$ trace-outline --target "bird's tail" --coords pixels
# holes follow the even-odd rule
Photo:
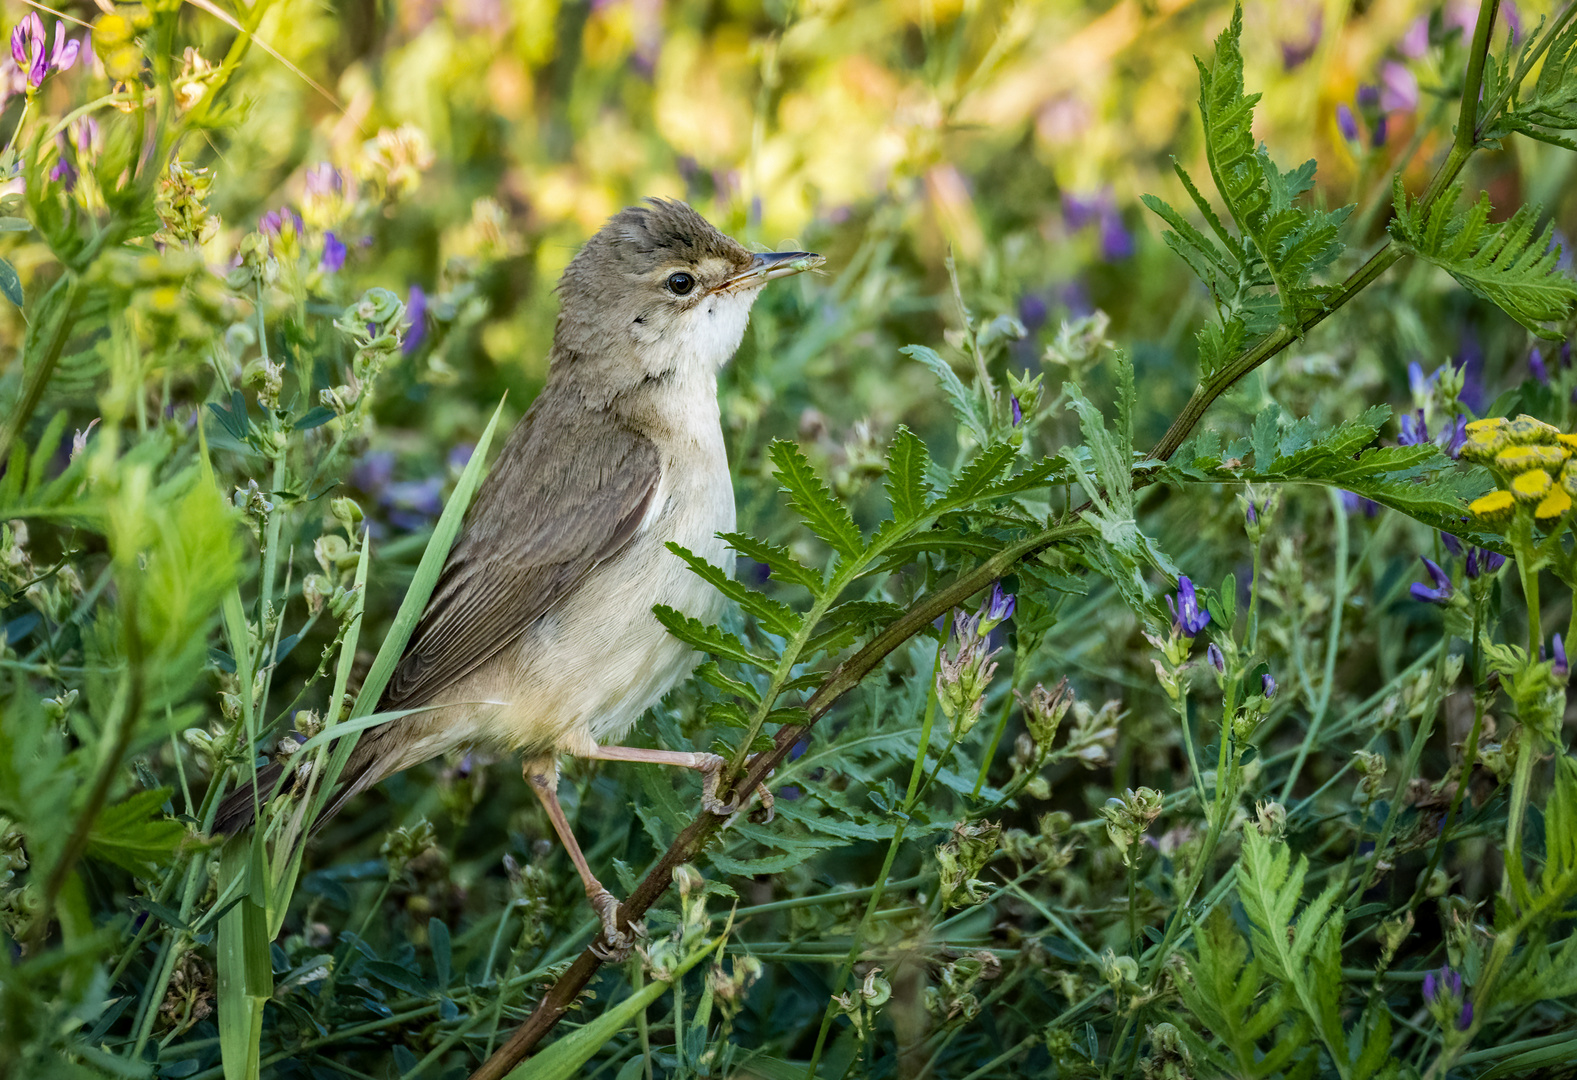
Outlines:
[[[213,836],[230,837],[251,826],[262,806],[290,786],[290,777],[285,775],[285,765],[275,762],[260,769],[255,784],[243,784],[225,797],[213,819]],[[383,779],[382,771],[378,771],[378,753],[368,745],[376,740],[362,737],[334,788],[334,797],[312,824],[311,832],[316,832],[338,813],[348,799]]]

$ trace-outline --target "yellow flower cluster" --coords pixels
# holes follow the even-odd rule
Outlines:
[[[1564,433],[1551,425],[1525,414],[1514,419],[1488,418],[1468,423],[1461,458],[1489,466],[1501,481],[1502,487],[1471,502],[1468,509],[1485,525],[1506,521],[1519,506],[1531,507],[1535,521],[1551,525],[1571,510],[1577,491],[1577,461],[1572,455],[1577,449],[1577,435]]]

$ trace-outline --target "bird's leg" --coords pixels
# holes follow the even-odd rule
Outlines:
[[[742,802],[737,796],[725,802],[717,797],[717,789],[726,759],[716,754],[672,751],[616,746],[597,746],[587,757],[602,760],[659,764],[686,768],[701,772],[703,779],[702,805],[705,810],[723,816],[729,816],[739,811]],[[761,801],[762,823],[770,822],[774,815],[774,798],[764,783],[756,785],[756,793]]]
[[[523,767],[524,777],[543,805],[556,832],[583,882],[589,901],[601,920],[605,945],[595,943],[592,948],[595,955],[606,961],[618,962],[627,958],[640,931],[638,924],[631,924],[629,933],[619,930],[617,922],[619,902],[593,874],[567,820],[557,796],[557,770],[553,758],[538,758],[526,761]]]

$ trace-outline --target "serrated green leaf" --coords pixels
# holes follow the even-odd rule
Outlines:
[[[800,615],[787,606],[735,580],[721,569],[698,557],[680,545],[669,541],[667,548],[685,562],[692,572],[701,577],[725,596],[739,604],[742,609],[751,615],[768,631],[783,637],[791,637],[798,632],[802,620]]]
[[[709,625],[660,603],[652,609],[659,621],[675,637],[701,652],[770,671],[773,666],[770,662],[754,655],[738,637],[713,625]]]
[[[1537,229],[1541,210],[1523,205],[1508,220],[1497,225],[1489,222],[1492,208],[1487,191],[1464,213],[1453,210],[1462,190],[1459,183],[1428,207],[1408,197],[1398,176],[1394,187],[1395,215],[1389,228],[1392,236],[1405,250],[1448,271],[1467,290],[1493,303],[1536,335],[1558,340],[1562,335],[1557,325],[1568,319],[1577,305],[1577,282],[1559,268],[1561,249],[1554,241],[1553,221]]]
[[[958,473],[957,477],[937,502],[935,509],[954,509],[962,507],[988,495],[999,478],[1010,468],[1017,458],[1018,449],[1011,441],[1001,440],[986,446]]]
[[[171,798],[172,788],[161,788],[137,792],[118,804],[105,808],[94,822],[89,837],[87,852],[90,856],[113,863],[139,876],[145,876],[166,862],[187,834],[187,826],[162,814],[162,806]]]
[[[798,561],[785,547],[774,545],[743,533],[727,533],[719,535],[732,549],[744,556],[768,567],[772,577],[782,582],[800,585],[819,596],[824,583],[821,572],[806,566]]]
[[[899,425],[888,454],[886,488],[893,513],[893,520],[906,523],[915,521],[926,515],[932,493],[927,476],[930,465],[930,457],[924,443],[906,427]]]
[[[776,439],[769,448],[769,455],[775,466],[775,473],[805,525],[847,560],[857,557],[864,550],[864,541],[847,508],[835,498],[794,443]]]
[[[989,409],[978,392],[966,387],[948,362],[932,349],[919,345],[910,345],[902,348],[900,352],[923,363],[932,371],[950,402],[960,423],[971,432],[978,443],[984,445],[990,439]]]
[[[760,704],[760,695],[756,688],[748,683],[733,678],[725,674],[714,661],[708,660],[697,666],[693,674],[697,678],[727,693],[743,698],[753,704]]]

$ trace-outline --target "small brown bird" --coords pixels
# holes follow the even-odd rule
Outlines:
[[[436,588],[379,705],[379,712],[441,705],[368,730],[355,748],[325,818],[354,795],[390,775],[459,746],[485,743],[522,752],[525,777],[542,802],[603,923],[608,950],[618,954],[631,942],[615,925],[618,902],[592,874],[557,799],[557,755],[683,766],[703,773],[703,806],[717,813],[734,813],[715,793],[723,758],[710,754],[614,746],[646,710],[689,673],[699,657],[661,627],[650,609],[661,603],[708,622],[718,615],[722,598],[663,546],[672,541],[721,568],[733,565],[718,534],[735,528],[735,507],[717,400],[716,374],[735,354],[755,300],[766,282],[820,265],[824,259],[808,252],[752,254],[680,201],[651,200],[618,213],[580,250],[558,284],[561,299],[546,385],[508,441],[477,496]],[[274,765],[223,803],[214,830],[229,835],[251,822],[257,799],[277,789],[280,770]]]

